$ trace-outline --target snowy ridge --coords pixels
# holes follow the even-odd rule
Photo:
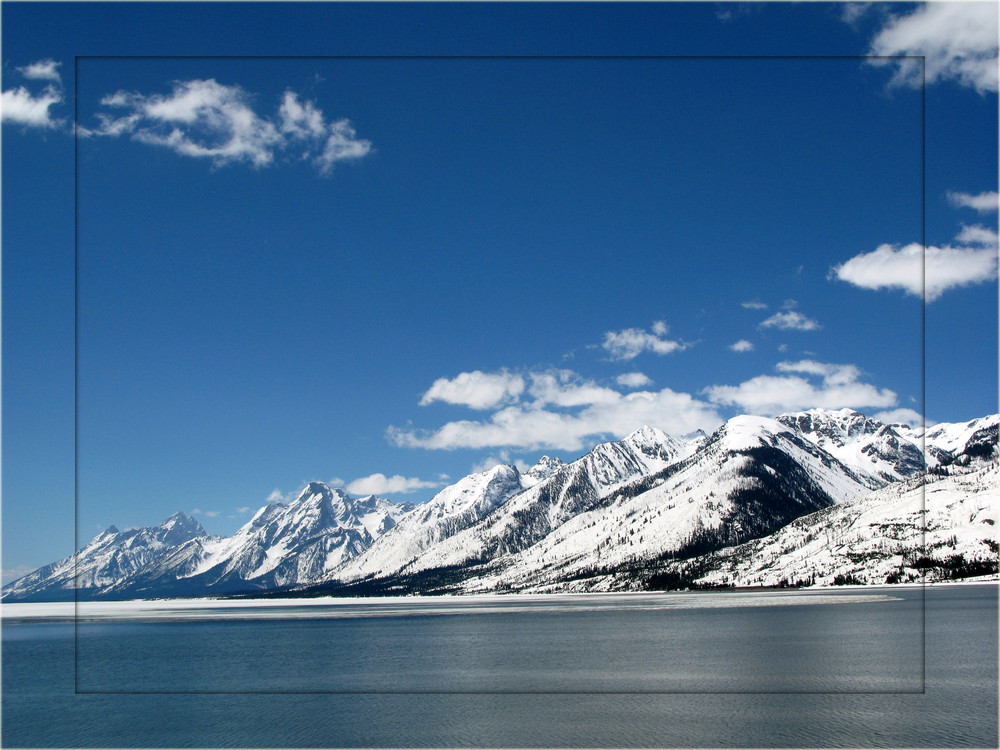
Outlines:
[[[211,539],[202,526],[194,519],[179,511],[157,526],[121,531],[113,525],[93,539],[79,554],[45,566],[9,584],[3,589],[4,599],[29,599],[44,593],[51,600],[70,599],[74,598],[74,589],[109,587],[152,564],[181,545]]]
[[[605,506],[614,492],[628,482],[650,475],[667,467],[687,453],[689,446],[652,427],[643,427],[620,441],[601,444],[577,461],[560,465],[545,479],[511,496],[502,506],[475,525],[458,533],[429,549],[400,570],[410,573],[442,567],[462,566],[515,554],[539,541],[579,514]]]
[[[773,417],[736,416],[710,435],[699,433],[677,438],[645,425],[619,441],[603,443],[569,464],[546,456],[528,470],[502,464],[463,478],[417,507],[372,496],[357,498],[319,482],[310,483],[293,503],[268,503],[231,537],[212,537],[191,517],[178,512],[159,526],[123,532],[111,526],[74,557],[48,565],[3,588],[6,601],[72,598],[77,584],[81,598],[126,598],[219,595],[297,589],[310,593],[363,594],[639,589],[707,585],[775,585],[783,583],[906,580],[918,572],[945,577],[997,570],[995,544],[998,415],[958,424],[940,424],[926,430],[882,423],[853,410],[812,410]],[[928,537],[933,543],[922,560],[914,550],[925,521],[915,498],[928,498]]]
[[[835,411],[815,409],[804,412],[781,415],[776,420],[795,429],[806,438],[858,472],[881,483],[898,480],[917,474],[924,469],[924,460],[918,442],[903,436],[897,429],[850,409]]]

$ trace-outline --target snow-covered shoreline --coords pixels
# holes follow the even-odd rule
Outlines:
[[[272,599],[223,599],[215,598],[81,602],[0,603],[0,615],[5,622],[141,621],[336,618],[347,617],[425,615],[528,611],[540,611],[552,608],[586,609],[607,608],[658,608],[780,606],[879,601],[894,598],[893,593],[925,586],[931,587],[998,584],[997,575],[968,580],[937,582],[818,587],[799,589],[739,589],[657,592],[545,593],[488,594],[384,597],[335,597]]]

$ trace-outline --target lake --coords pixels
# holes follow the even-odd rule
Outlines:
[[[584,746],[997,747],[997,584],[918,587],[851,587],[796,591],[410,598],[367,600],[103,603],[81,606],[79,620],[66,622],[67,609],[4,605],[2,746],[221,747]]]

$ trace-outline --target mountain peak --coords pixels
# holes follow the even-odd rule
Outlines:
[[[624,440],[632,443],[641,444],[650,444],[648,443],[662,444],[668,440],[668,436],[660,429],[647,425],[643,425],[626,436]]]
[[[552,458],[544,454],[527,472],[539,475],[543,474],[547,476],[562,467],[564,463],[560,458]]]
[[[172,528],[178,525],[197,525],[197,521],[182,511],[178,510],[162,522],[161,522],[160,526],[166,528]]]
[[[160,524],[159,529],[163,531],[163,541],[169,544],[179,544],[192,538],[208,536],[207,532],[198,521],[181,511],[177,511]]]
[[[317,481],[312,481],[307,484],[300,494],[298,500],[318,494],[326,495],[335,492],[330,486],[323,482]]]

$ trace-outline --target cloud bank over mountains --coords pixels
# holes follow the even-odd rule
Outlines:
[[[496,373],[470,372],[436,380],[419,403],[425,406],[437,401],[481,411],[493,411],[487,418],[453,420],[431,429],[389,426],[385,437],[399,447],[439,450],[503,448],[514,450],[578,450],[598,438],[625,436],[639,424],[651,424],[675,435],[716,429],[723,421],[722,409],[732,408],[747,414],[769,416],[816,407],[895,410],[897,421],[920,422],[918,412],[900,408],[896,392],[863,381],[863,372],[854,364],[833,364],[807,359],[780,362],[774,367],[779,374],[760,374],[735,385],[712,385],[702,389],[697,396],[664,388],[657,390],[633,390],[627,393],[567,369],[531,371],[521,374],[505,370]],[[631,388],[649,384],[642,373],[625,373],[613,379],[620,387]]]

